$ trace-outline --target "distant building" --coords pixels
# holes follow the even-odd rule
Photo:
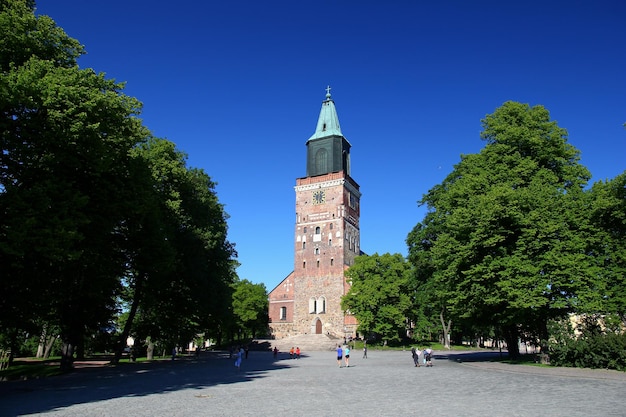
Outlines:
[[[315,133],[307,140],[306,177],[297,178],[295,187],[296,199],[295,209],[296,215],[294,242],[295,262],[293,271],[269,293],[269,314],[272,336],[277,339],[304,334],[327,334],[342,338],[356,335],[357,322],[354,317],[343,312],[340,305],[341,297],[348,292],[349,286],[343,273],[354,261],[355,257],[361,254],[359,221],[361,195],[358,184],[350,177],[350,143],[342,134],[334,102],[328,87],[326,97],[323,101]]]

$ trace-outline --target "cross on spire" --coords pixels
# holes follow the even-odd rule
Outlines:
[[[331,88],[332,87],[328,86],[326,88],[326,97],[328,98],[332,97],[331,96],[330,92]]]

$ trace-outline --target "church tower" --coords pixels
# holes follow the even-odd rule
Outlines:
[[[306,177],[298,178],[295,185],[296,202],[295,206],[294,269],[270,294],[270,325],[274,337],[279,338],[301,334],[327,334],[342,338],[356,335],[356,319],[343,313],[340,305],[341,297],[347,293],[349,286],[344,276],[344,272],[361,252],[359,223],[361,195],[358,184],[350,177],[350,143],[342,134],[335,106],[328,86],[326,97],[322,104],[315,132],[307,141]]]

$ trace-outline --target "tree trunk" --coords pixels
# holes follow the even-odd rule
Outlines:
[[[17,330],[13,329],[9,332],[10,334],[10,340],[9,347],[10,345],[8,363],[10,367],[12,365],[15,357],[16,352],[18,351],[17,346],[18,348],[17,339]]]
[[[147,360],[153,360],[154,354],[154,348],[155,346],[151,339],[148,340],[147,353]]]
[[[222,344],[222,333],[221,326],[218,326],[218,328],[216,336],[216,342],[218,346],[221,346]]]
[[[450,349],[450,332],[452,321],[453,320],[448,320],[447,325],[446,324],[444,317],[444,312],[442,309],[440,312],[440,318],[443,331],[443,342],[444,346],[446,349]]]
[[[84,337],[80,337],[75,346],[76,359],[80,360],[84,360],[85,358],[85,348]]]
[[[112,363],[117,364],[120,360],[132,327],[132,324],[136,315],[142,294],[143,285],[145,274],[141,273],[137,275],[135,283],[135,288],[133,296],[133,301],[123,330],[117,345]]]
[[[74,355],[74,351],[75,347],[73,343],[64,340],[61,352],[61,360],[60,367],[62,371],[70,371],[73,367]]]
[[[540,331],[540,352],[539,359],[541,364],[550,364],[550,360],[548,343],[549,335],[548,336],[547,320],[543,319],[539,327]]]
[[[37,348],[36,358],[42,358],[44,355],[44,351],[47,339],[46,329],[47,327],[45,324],[42,329],[41,334],[39,338],[38,349]]]
[[[507,347],[509,357],[514,359],[520,357],[519,346],[519,333],[518,329],[516,325],[511,325],[503,328],[503,334]]]
[[[54,345],[54,344],[58,338],[58,336],[48,336],[47,342],[45,348],[43,356],[44,360],[50,357],[51,350]]]

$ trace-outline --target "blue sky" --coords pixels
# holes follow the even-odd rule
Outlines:
[[[142,120],[156,136],[169,139],[189,155],[188,165],[204,169],[218,185],[216,191],[229,216],[229,239],[238,250],[239,276],[273,289],[293,268],[296,178],[306,176],[306,140],[313,134],[327,85],[331,86],[343,134],[351,142],[352,175],[361,187],[361,248],[368,253],[407,253],[405,238],[426,212],[416,201],[450,172],[463,154],[479,152],[485,143],[480,140],[481,119],[508,100],[544,105],[561,127],[568,129],[570,143],[581,151],[581,162],[593,173],[592,181],[610,179],[626,170],[626,10],[624,0],[570,1],[354,1],[329,0],[241,1],[73,0],[38,0],[37,13],[51,16],[68,34],[84,44],[88,53],[78,63],[126,84],[125,93],[144,102]]]

